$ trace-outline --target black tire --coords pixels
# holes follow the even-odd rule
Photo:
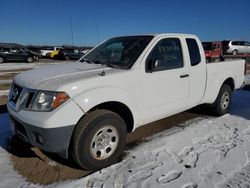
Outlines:
[[[27,60],[28,63],[31,63],[35,60],[31,57],[28,57]]]
[[[236,56],[238,53],[238,51],[236,49],[232,51],[232,55]]]
[[[37,61],[39,60],[39,57],[38,56],[34,56],[34,60]]]
[[[216,115],[220,116],[225,114],[229,112],[231,105],[232,90],[230,86],[226,84],[223,84],[221,88],[214,104],[214,110],[216,114]]]
[[[108,110],[96,110],[89,113],[80,120],[75,129],[72,136],[71,145],[71,154],[76,163],[83,168],[87,170],[96,170],[101,169],[112,164],[116,162],[123,152],[126,144],[127,134],[127,128],[125,123],[123,119],[117,114]],[[100,150],[103,150],[106,157],[102,158]],[[108,142],[113,144],[104,146]],[[100,149],[97,147],[105,147],[105,149]],[[110,138],[110,135],[114,135],[112,134],[116,135]],[[103,137],[103,140],[98,140]],[[102,134],[106,132],[106,134]],[[93,151],[96,149],[97,151]]]
[[[4,58],[2,57],[0,57],[0,64],[4,63]]]
[[[65,56],[65,60],[70,60],[69,56]]]

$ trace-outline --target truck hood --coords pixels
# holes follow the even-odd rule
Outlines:
[[[14,81],[17,85],[28,88],[33,89],[46,89],[53,88],[53,83],[55,89],[57,84],[59,80],[67,82],[67,80],[73,81],[76,80],[83,79],[87,77],[99,76],[99,75],[102,71],[106,71],[112,69],[99,64],[90,64],[86,63],[74,62],[75,63],[70,63],[58,65],[52,65],[41,68],[37,68],[17,75],[14,79]],[[49,87],[44,87],[47,85],[51,86]]]

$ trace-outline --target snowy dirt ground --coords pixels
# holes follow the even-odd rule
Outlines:
[[[55,183],[47,186],[52,188],[57,187],[72,187],[76,188],[89,187],[119,188],[124,187],[146,187],[193,188],[197,187],[206,188],[219,187],[217,188],[236,187],[250,187],[250,92],[241,90],[235,92],[233,96],[233,105],[230,113],[221,117],[197,118],[186,122],[147,138],[141,143],[135,147],[127,151],[122,161],[118,163],[80,179]],[[9,158],[9,154],[5,150],[7,141],[10,137],[10,131],[8,125],[8,114],[0,114],[0,187],[8,188],[21,187],[44,187],[27,182],[25,179],[14,170]]]

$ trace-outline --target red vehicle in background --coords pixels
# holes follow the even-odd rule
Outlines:
[[[203,47],[205,52],[206,60],[207,62],[220,61],[218,60],[222,61],[224,60],[223,55],[223,44],[221,43],[224,43],[219,41],[215,41],[213,42],[202,42]]]

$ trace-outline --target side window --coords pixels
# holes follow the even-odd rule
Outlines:
[[[232,45],[238,45],[238,42],[234,41],[233,40]]]
[[[7,53],[11,51],[10,50],[9,48],[3,48],[2,51],[3,52]]]
[[[157,43],[149,55],[146,62],[146,72],[159,71],[164,70],[175,69],[183,67],[183,57],[181,45],[180,40],[177,38],[166,38],[168,39],[163,39]]]
[[[195,39],[189,38],[186,39],[186,40],[189,52],[190,59],[191,63],[191,67],[192,66],[198,65],[201,61],[201,58],[199,48],[197,43]]]
[[[243,41],[239,41],[239,45],[241,46],[245,46],[245,42]]]

